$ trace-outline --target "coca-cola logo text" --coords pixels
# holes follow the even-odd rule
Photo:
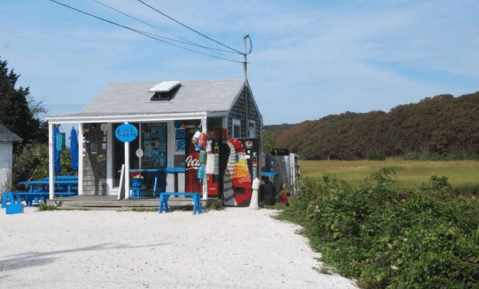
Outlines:
[[[186,158],[186,169],[188,170],[192,169],[197,170],[199,168],[200,164],[199,158],[193,159],[193,157],[194,156],[190,155]]]

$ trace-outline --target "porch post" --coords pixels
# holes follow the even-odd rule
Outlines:
[[[228,117],[226,116],[222,118],[222,128],[224,129],[228,129]]]
[[[124,144],[124,148],[125,156],[124,155],[125,161],[125,199],[129,199],[130,197],[130,146],[129,142],[125,142]],[[128,122],[125,122],[125,124],[128,124]]]
[[[142,133],[142,124],[143,123],[139,122],[139,149],[142,150],[142,137],[141,139]],[[142,165],[142,157],[138,157],[139,159],[139,169],[141,173]]]
[[[79,126],[78,133],[79,138],[78,139],[78,195],[83,195],[83,169],[84,149],[84,142],[83,127],[83,123],[79,123],[78,126]]]
[[[49,161],[49,199],[53,199],[54,197],[54,158],[53,137],[53,124],[49,123],[48,127],[49,135],[48,141]]]
[[[111,122],[106,124],[107,128],[107,195],[111,195],[114,182],[113,183],[114,178],[113,165],[113,153],[112,155],[113,149],[112,150],[113,144],[113,137],[112,126]]]
[[[203,200],[205,200],[207,199],[208,191],[208,178],[207,174],[204,174],[203,179],[203,192],[202,196]],[[202,132],[206,134],[207,134],[207,117],[206,115],[202,117],[201,122]]]

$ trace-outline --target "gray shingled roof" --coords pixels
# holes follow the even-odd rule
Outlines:
[[[111,83],[89,104],[78,114],[71,116],[95,116],[149,114],[168,113],[215,112],[228,111],[245,83],[244,79],[237,79],[233,80],[191,81],[181,81],[181,86],[174,97],[168,101],[152,101],[150,100],[154,93],[148,90],[162,82],[118,83]]]
[[[0,141],[22,141],[22,139],[18,136],[2,125],[0,123]]]

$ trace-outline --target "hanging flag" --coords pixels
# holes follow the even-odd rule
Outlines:
[[[60,174],[61,170],[60,158],[61,150],[61,139],[61,135],[58,128],[56,126],[54,130],[53,140],[54,144],[53,143],[54,153],[54,168],[55,174]]]
[[[78,171],[78,142],[76,130],[73,128],[72,127],[70,139],[71,137],[70,150],[71,154],[72,168],[71,166],[72,171]]]

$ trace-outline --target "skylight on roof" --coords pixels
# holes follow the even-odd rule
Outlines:
[[[148,91],[151,92],[161,92],[159,93],[165,92],[169,92],[174,89],[178,86],[180,85],[180,81],[164,81],[159,84],[153,87]]]

